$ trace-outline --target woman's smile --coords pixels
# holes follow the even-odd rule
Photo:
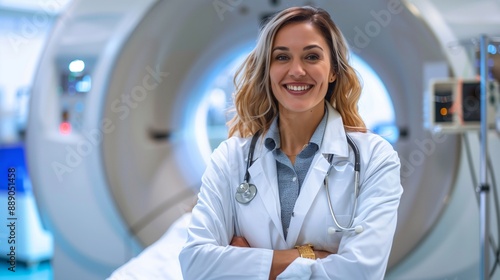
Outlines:
[[[321,34],[314,25],[308,22],[301,22],[297,23],[291,23],[282,27],[277,33],[274,41],[271,55],[270,76],[272,92],[279,104],[280,113],[293,114],[299,114],[313,111],[318,112],[318,119],[323,112],[324,100],[327,93],[329,83],[334,82],[335,76],[332,70],[330,48]]]
[[[296,83],[291,83],[289,84],[285,84],[284,86],[289,93],[293,95],[301,95],[305,94],[310,91],[313,87],[313,85]]]

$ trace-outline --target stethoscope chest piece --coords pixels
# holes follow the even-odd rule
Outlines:
[[[237,189],[235,196],[235,198],[238,202],[242,204],[246,204],[253,200],[256,195],[257,191],[257,187],[253,184],[249,184],[248,182],[242,182]]]

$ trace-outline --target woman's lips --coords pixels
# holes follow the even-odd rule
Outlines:
[[[294,94],[303,94],[309,91],[313,86],[311,85],[303,84],[299,85],[295,84],[285,84],[284,87],[289,93]]]

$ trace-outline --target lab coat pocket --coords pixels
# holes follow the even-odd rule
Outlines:
[[[247,204],[241,204],[236,202],[235,206],[236,216],[236,223],[235,225],[236,231],[239,231],[239,235],[245,237],[247,241],[252,247],[265,248],[273,248],[273,241],[277,239],[278,234],[275,228],[272,216],[270,216],[266,208],[259,199],[256,199]]]
[[[333,219],[331,215],[325,215],[325,222],[326,228],[324,231],[324,242],[322,250],[328,251],[333,253],[337,253],[341,239],[344,233],[342,232],[337,232],[338,228]],[[340,226],[347,227],[351,217],[350,215],[335,215],[336,219]]]

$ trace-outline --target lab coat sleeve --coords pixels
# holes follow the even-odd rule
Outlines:
[[[359,234],[349,232],[345,233],[340,242],[337,254],[333,254],[326,258],[310,262],[312,272],[311,279],[383,279],[386,269],[396,227],[397,219],[397,211],[403,190],[400,181],[400,166],[399,157],[390,144],[379,139],[372,144],[368,145],[360,145],[361,154],[369,157],[362,166],[366,171],[362,173],[358,210],[353,225],[363,225],[364,231]],[[287,269],[293,269],[296,265],[305,265],[294,261]]]
[[[237,172],[238,168],[233,167],[239,163],[233,161],[238,160],[243,151],[235,151],[229,142],[236,139],[230,139],[221,144],[213,153],[209,164],[202,178],[202,185],[198,197],[198,201],[192,212],[192,219],[189,227],[187,241],[180,254],[179,259],[184,279],[268,279],[272,261],[273,251],[269,249],[253,248],[242,248],[229,245],[234,233],[233,202],[234,198],[231,185],[231,176],[238,178],[240,177],[230,172]],[[233,145],[242,150],[243,146]]]

